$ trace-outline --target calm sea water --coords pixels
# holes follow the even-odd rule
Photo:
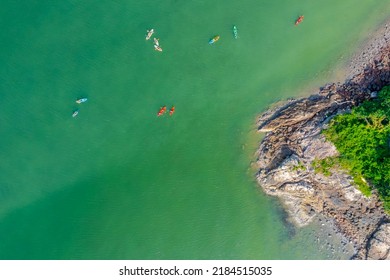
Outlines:
[[[337,257],[316,243],[313,231],[308,229],[294,230],[283,221],[283,213],[277,201],[263,195],[254,181],[255,170],[249,167],[260,138],[255,132],[255,116],[274,101],[310,92],[333,76],[331,69],[345,57],[388,15],[390,4],[388,0],[344,0],[273,0],[210,0],[181,1],[175,0],[27,1],[3,0],[0,12],[0,159],[0,259],[323,259]],[[163,50],[162,54],[154,51],[152,42],[145,41],[146,29],[154,28]],[[177,107],[174,116],[155,117],[158,110],[163,105]],[[217,33],[222,38],[211,47],[207,41]],[[306,15],[303,23],[295,28],[294,21],[301,14]],[[234,23],[238,27],[239,39],[235,40],[231,34]],[[88,102],[78,105],[74,100],[87,96]],[[80,109],[77,118],[70,117],[75,109]]]

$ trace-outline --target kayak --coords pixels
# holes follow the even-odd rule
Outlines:
[[[175,111],[175,106],[171,106],[173,107],[171,108],[169,114],[172,116]]]
[[[72,117],[76,117],[78,115],[79,111],[77,110],[75,110],[72,115]]]
[[[82,98],[77,100],[76,99],[76,103],[80,103],[78,104],[86,102],[88,99],[86,98]]]
[[[154,29],[150,29],[152,30],[147,30],[146,40],[149,40],[153,34],[154,33]]]
[[[158,45],[154,45],[155,50],[158,51],[162,52],[162,48],[159,46]]]
[[[238,37],[238,30],[236,26],[234,24],[233,29],[233,34],[235,39],[239,38]]]
[[[214,36],[209,42],[209,44],[213,44],[220,39],[220,36],[218,35]]]
[[[296,26],[302,22],[304,18],[304,16],[302,15],[300,16],[299,16],[295,23]]]
[[[159,39],[158,38],[154,38],[154,41],[155,45],[159,46]]]
[[[162,106],[157,114],[157,116],[160,116],[165,113],[167,108],[165,107],[167,106],[163,106],[163,108]]]

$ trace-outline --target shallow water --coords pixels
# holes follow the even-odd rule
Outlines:
[[[283,213],[277,201],[263,195],[254,181],[254,170],[249,167],[260,136],[254,133],[255,116],[276,100],[306,94],[334,76],[333,65],[342,65],[341,57],[349,55],[367,35],[388,15],[390,1],[376,0],[346,0],[294,1],[278,0],[208,1],[204,0],[182,1],[172,0],[150,1],[89,1],[18,1],[4,0],[0,14],[1,27],[0,38],[0,110],[0,259],[329,259],[329,250],[323,249],[315,242],[317,236],[307,229],[292,231],[283,220]],[[154,28],[163,50],[162,54],[154,51],[152,43],[144,38],[148,28]],[[158,110],[163,105],[177,107],[174,116],[155,117]],[[212,47],[206,42],[217,33],[222,38]],[[301,14],[306,15],[303,23],[295,28],[294,21]],[[239,39],[235,40],[232,35],[233,23],[238,27]],[[79,97],[88,97],[88,102],[79,105],[74,102]],[[80,109],[77,118],[70,117],[74,109]]]

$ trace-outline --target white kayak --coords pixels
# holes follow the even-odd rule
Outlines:
[[[76,100],[76,104],[77,102],[78,104],[86,102],[88,99],[86,98],[83,98]]]
[[[146,40],[149,40],[153,34],[154,33],[154,29],[150,29],[152,30],[147,30]]]

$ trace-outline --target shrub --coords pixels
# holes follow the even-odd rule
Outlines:
[[[327,139],[335,145],[340,154],[338,161],[341,166],[349,170],[360,190],[367,195],[370,193],[371,188],[377,189],[380,196],[384,203],[386,210],[390,211],[390,87],[388,86],[380,91],[377,99],[368,101],[353,109],[350,113],[336,116],[331,122],[328,128],[323,131]],[[318,162],[317,168],[325,173],[329,172],[329,164],[332,162]]]

